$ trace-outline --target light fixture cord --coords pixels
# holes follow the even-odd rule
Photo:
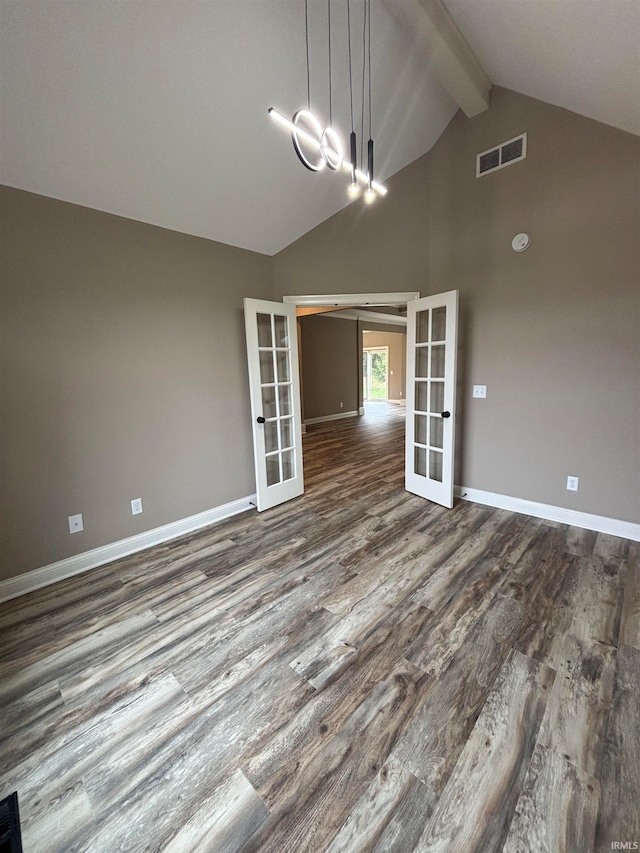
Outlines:
[[[308,108],[310,111],[310,76],[309,53],[308,19],[308,0],[305,0],[305,32],[306,54],[307,85],[307,100]]]
[[[331,46],[331,0],[328,0],[328,39],[329,61],[328,65],[329,77],[329,122],[330,126],[333,126],[332,115],[332,69]]]
[[[369,138],[372,138],[372,103],[371,80],[371,11],[370,0],[367,0],[368,10],[368,67],[369,111]]]
[[[363,46],[362,77],[362,99],[361,104],[362,108],[361,113],[361,163],[364,164],[364,133],[365,111],[365,90],[366,68],[366,45],[367,23],[367,3],[366,0],[363,6]]]
[[[348,46],[349,68],[350,103],[351,119],[351,131],[354,132],[354,121],[353,98],[352,64],[351,47],[351,32],[350,9],[350,4],[351,0],[348,0],[347,6],[348,28]]]

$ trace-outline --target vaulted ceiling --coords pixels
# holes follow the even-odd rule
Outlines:
[[[289,115],[306,103],[303,0],[68,0],[62,4],[38,0],[1,0],[0,183],[272,255],[348,204],[344,174],[307,172],[298,162],[287,133],[267,116],[270,105]],[[491,82],[520,91],[635,133],[640,133],[640,105],[637,44],[640,38],[639,0],[527,0],[445,0],[445,5]],[[432,148],[458,107],[434,70],[420,34],[392,12],[391,3],[372,0],[373,127],[377,172],[382,181]],[[309,0],[311,108],[328,124],[327,0]],[[332,11],[333,124],[347,137],[350,126],[346,4],[333,0]],[[362,0],[352,0],[356,125],[360,117],[361,85]]]

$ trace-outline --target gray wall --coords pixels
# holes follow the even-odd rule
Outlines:
[[[251,494],[254,484],[242,303],[243,296],[270,298],[272,285],[268,257],[15,190],[0,187],[2,367],[0,420],[2,560],[0,579],[11,576]],[[85,532],[69,535],[67,515],[84,513]],[[141,496],[145,513],[132,518],[129,501]]]
[[[308,316],[299,318],[301,342],[303,404],[305,420],[358,410],[358,377],[360,361],[357,322],[320,316]]]
[[[630,521],[640,521],[640,306],[638,225],[640,221],[640,138],[515,93],[494,88],[491,109],[469,121],[459,111],[432,151],[388,180],[389,196],[368,210],[357,201],[277,255],[274,260],[276,294],[328,292],[360,292],[416,289],[424,295],[459,288],[461,309],[458,482],[466,486]],[[527,131],[528,159],[476,180],[475,154]],[[531,233],[531,247],[521,255],[511,251],[511,238],[521,230]],[[487,400],[471,400],[471,384],[487,384]],[[566,476],[580,476],[579,493],[566,492]]]

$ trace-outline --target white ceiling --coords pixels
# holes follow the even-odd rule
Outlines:
[[[492,83],[539,99],[636,134],[640,134],[640,0],[443,0],[446,7]]]
[[[272,255],[346,205],[344,174],[310,173],[299,164],[287,133],[266,116],[270,105],[289,115],[306,102],[303,0],[65,0],[0,0],[0,183]],[[444,0],[491,81],[640,134],[639,64],[640,0]],[[410,32],[403,31],[376,0],[372,25],[376,170],[382,181],[432,148],[457,108],[427,66]],[[326,0],[310,0],[311,100],[314,111],[328,123],[326,20]],[[350,131],[345,2],[333,3],[334,123],[345,138]],[[351,0],[356,26],[361,27],[362,0]],[[353,59],[360,70],[360,50]]]

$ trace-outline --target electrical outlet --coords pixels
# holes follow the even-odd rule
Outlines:
[[[340,402],[340,408],[342,409],[344,404],[342,403],[344,402]]]
[[[473,385],[473,398],[487,398],[487,385]]]
[[[83,531],[83,518],[82,514],[76,514],[68,517],[69,530],[71,534]]]
[[[142,498],[138,498],[131,501],[131,509],[132,515],[141,514],[143,511]]]
[[[567,482],[566,489],[572,491],[578,491],[579,482],[579,478],[575,476],[567,476]]]

